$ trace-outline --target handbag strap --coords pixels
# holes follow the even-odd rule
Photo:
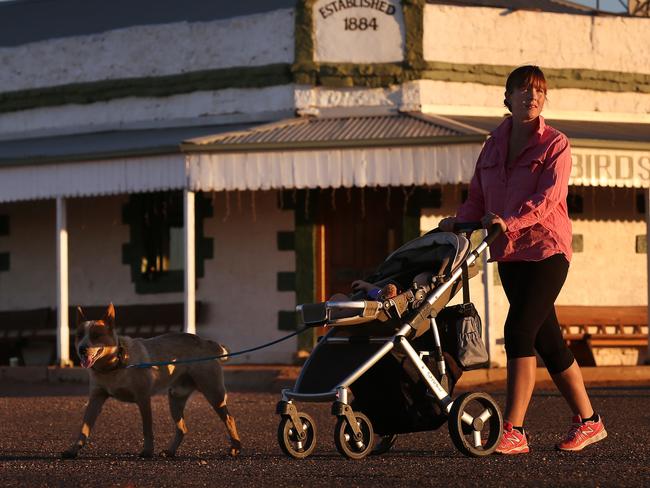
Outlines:
[[[469,276],[468,267],[464,261],[461,266],[462,272],[462,277],[463,299],[463,304],[470,304]]]

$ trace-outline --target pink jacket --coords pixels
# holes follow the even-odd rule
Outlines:
[[[458,209],[456,216],[460,222],[478,221],[488,210],[500,216],[507,225],[507,233],[498,237],[490,247],[491,261],[538,261],[559,253],[563,253],[570,262],[572,254],[572,229],[567,207],[568,182],[572,166],[569,142],[564,134],[545,124],[544,118],[540,116],[538,129],[516,159],[512,168],[507,171],[506,164],[512,121],[509,116],[491,134],[480,153],[470,185],[468,198]]]

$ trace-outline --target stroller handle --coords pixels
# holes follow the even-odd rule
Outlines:
[[[485,241],[488,246],[503,232],[501,226],[498,224],[493,224],[488,230],[488,234],[485,239]]]
[[[455,233],[472,232],[483,228],[482,222],[458,222],[453,225],[453,230]],[[503,232],[499,224],[493,224],[488,230],[488,234],[485,239],[486,244],[489,245]]]

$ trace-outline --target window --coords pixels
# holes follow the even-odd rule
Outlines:
[[[9,236],[9,216],[5,215],[0,215],[0,236]],[[8,252],[0,252],[0,271],[9,271],[10,267],[10,256]]]
[[[130,225],[130,242],[123,247],[123,263],[131,265],[131,277],[137,292],[143,294],[154,293],[179,292],[184,290],[184,244],[183,193],[176,191],[131,195],[124,211],[124,221]],[[203,260],[212,258],[212,239],[203,239],[203,219],[212,215],[211,202],[197,195],[196,208],[196,271],[197,277],[203,276]]]
[[[571,215],[578,214],[582,214],[584,211],[584,200],[582,196],[578,194],[573,192],[569,192],[567,196],[567,203],[568,213]]]
[[[645,214],[646,210],[645,208],[646,198],[645,191],[637,191],[636,196],[636,209],[637,213],[641,214]]]

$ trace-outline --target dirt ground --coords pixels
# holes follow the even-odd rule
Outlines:
[[[437,431],[400,436],[391,452],[357,461],[346,460],[336,452],[333,440],[335,419],[331,416],[329,404],[302,404],[301,408],[315,417],[318,431],[317,448],[309,458],[300,461],[286,458],[278,447],[276,436],[279,417],[274,413],[279,394],[230,392],[230,409],[237,419],[244,447],[241,457],[233,459],[226,455],[227,442],[223,426],[201,396],[195,394],[188,403],[186,418],[189,432],[175,459],[140,459],[136,456],[142,446],[141,422],[136,406],[108,400],[89,441],[77,460],[62,460],[59,455],[77,436],[86,399],[84,385],[4,384],[0,385],[0,486],[5,487],[141,487],[338,486],[512,486],[514,482],[519,486],[650,486],[650,385],[604,386],[590,389],[593,401],[605,420],[609,435],[606,440],[579,453],[558,453],[553,448],[554,442],[567,431],[569,420],[567,408],[557,393],[549,390],[538,391],[534,396],[527,425],[532,438],[530,455],[508,457],[466,458],[454,448],[445,425]],[[172,436],[173,428],[164,396],[156,396],[153,403],[156,452],[162,450]],[[503,391],[498,389],[491,394],[503,406]]]

